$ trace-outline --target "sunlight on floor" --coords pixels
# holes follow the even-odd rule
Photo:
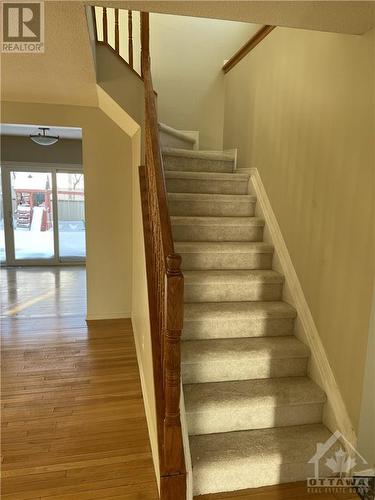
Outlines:
[[[84,316],[86,312],[86,272],[84,266],[67,266],[59,267],[39,267],[5,268],[1,269],[1,316],[17,318],[36,317],[72,316]]]

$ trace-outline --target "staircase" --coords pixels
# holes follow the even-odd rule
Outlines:
[[[331,434],[322,423],[322,412],[326,397],[324,392],[306,376],[310,350],[294,336],[295,309],[281,300],[284,277],[272,269],[273,247],[263,242],[264,221],[255,215],[256,198],[248,193],[249,174],[234,173],[235,159],[233,152],[207,152],[165,148],[163,154],[165,174],[175,251],[181,255],[185,282],[185,309],[181,368],[193,472],[194,495],[237,490],[306,479],[314,473],[308,461],[315,453],[317,443],[326,441]]]

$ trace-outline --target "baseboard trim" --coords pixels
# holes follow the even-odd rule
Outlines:
[[[130,319],[131,317],[131,312],[126,311],[124,312],[116,313],[96,314],[87,314],[86,318],[86,322],[97,321],[118,320]]]
[[[257,197],[257,209],[266,222],[265,241],[269,239],[273,244],[275,249],[274,268],[281,271],[285,275],[284,300],[294,306],[297,311],[298,319],[296,323],[296,335],[309,346],[311,353],[309,372],[310,377],[326,391],[328,401],[325,409],[323,421],[332,432],[339,430],[354,447],[357,442],[357,437],[352,424],[332,369],[304,294],[285,242],[280,228],[260,176],[257,168],[246,169],[250,174],[250,188]]]
[[[156,423],[153,421],[150,402],[148,398],[145,381],[142,360],[140,354],[140,350],[137,339],[139,338],[139,334],[137,330],[136,323],[132,321],[133,332],[136,351],[137,360],[140,377],[141,387],[148,430],[150,446],[151,448],[153,462],[156,479],[159,492],[160,494],[160,481],[159,458],[159,453],[157,444],[151,438],[151,433],[153,433],[156,437],[157,435]],[[158,457],[157,461],[154,457]]]

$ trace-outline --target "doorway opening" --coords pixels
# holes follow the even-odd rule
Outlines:
[[[0,259],[2,263],[10,266],[29,265],[53,265],[79,263],[84,263],[86,254],[84,175],[81,158],[81,129],[53,128],[54,135],[60,137],[56,144],[45,146],[33,143],[29,137],[37,126],[2,125],[2,144],[0,218]]]

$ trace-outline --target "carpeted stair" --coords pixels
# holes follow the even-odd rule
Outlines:
[[[206,152],[165,148],[163,155],[170,212],[176,252],[182,255],[185,280],[185,315],[182,348],[182,376],[193,471],[194,495],[237,490],[306,479],[313,471],[308,461],[316,451],[316,444],[327,439],[331,434],[322,423],[322,412],[326,397],[323,391],[307,377],[309,349],[293,335],[296,311],[282,300],[283,276],[272,269],[273,246],[263,242],[264,221],[255,215],[256,198],[248,193],[248,175],[234,173],[235,157],[233,152]]]

